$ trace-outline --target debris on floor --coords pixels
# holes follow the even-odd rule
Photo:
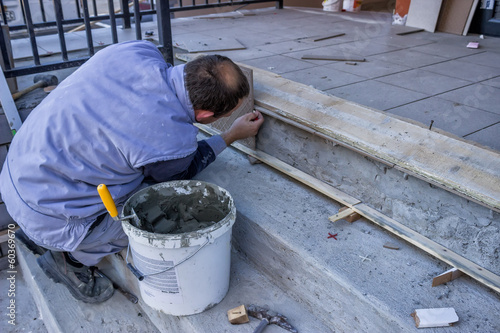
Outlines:
[[[228,319],[231,324],[241,324],[249,322],[248,313],[247,315],[246,309],[244,305],[241,305],[237,307],[227,311]]]
[[[451,281],[463,275],[463,273],[459,270],[455,268],[453,268],[441,274],[434,278],[432,283],[432,287],[435,287],[440,285]]]
[[[417,328],[442,327],[452,326],[455,323],[459,321],[458,315],[456,313],[454,308],[431,308],[427,309],[417,309],[411,315],[414,319]]]

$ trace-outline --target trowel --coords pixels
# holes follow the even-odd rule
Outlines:
[[[117,208],[113,199],[106,185],[105,184],[101,184],[96,188],[104,205],[111,217],[116,221],[120,221],[125,220],[132,219],[137,227],[142,229],[142,222],[136,214],[133,208],[131,207],[132,215],[123,216],[119,216]]]

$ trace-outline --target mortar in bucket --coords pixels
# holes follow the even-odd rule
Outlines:
[[[219,303],[228,292],[230,273],[230,262],[232,227],[235,221],[236,211],[232,197],[225,189],[209,183],[192,181],[174,181],[157,184],[140,190],[128,199],[123,208],[123,216],[135,216],[122,221],[122,226],[129,239],[129,249],[127,249],[127,263],[130,251],[137,272],[133,273],[140,279],[139,285],[142,298],[146,304],[155,309],[171,315],[184,316],[202,312]]]

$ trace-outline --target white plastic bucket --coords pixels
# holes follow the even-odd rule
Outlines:
[[[343,9],[347,11],[354,12],[358,12],[361,10],[362,0],[344,0],[343,5]]]
[[[142,300],[149,306],[170,315],[183,316],[202,312],[218,304],[226,295],[229,287],[231,243],[232,227],[235,221],[236,211],[232,197],[226,190],[215,185],[200,181],[171,181],[150,186],[138,192],[129,198],[123,208],[123,216],[136,213],[141,223],[148,209],[163,202],[170,202],[181,197],[196,196],[196,202],[189,207],[196,205],[198,201],[222,207],[224,216],[220,221],[206,228],[178,234],[170,233],[166,234],[150,232],[138,227],[133,219],[123,221],[122,226],[129,239],[129,249],[132,255],[135,268],[143,278],[139,283]]]
[[[324,11],[328,11],[337,12],[341,10],[341,0],[326,0],[322,2],[323,8]]]

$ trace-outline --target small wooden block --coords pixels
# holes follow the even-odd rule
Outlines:
[[[389,242],[386,243],[382,246],[385,248],[396,250],[399,250],[399,246]]]
[[[345,218],[355,212],[350,208],[344,207],[348,209],[341,210],[343,209],[341,208],[338,213],[330,217],[329,216],[329,220],[332,222],[336,222],[337,221]]]
[[[455,268],[449,270],[434,278],[432,283],[432,287],[434,287],[451,281],[459,277],[464,274],[462,272]]]
[[[354,212],[343,219],[347,221],[347,222],[352,223],[356,221],[361,218],[361,215],[355,212]],[[339,209],[339,212],[345,211],[346,209],[350,209],[347,207],[343,207]]]
[[[429,309],[417,309],[411,315],[414,319],[417,328],[438,327],[442,327],[451,326],[455,323],[459,321],[459,319],[456,313],[454,308],[431,308]]]
[[[227,312],[229,321],[232,324],[241,324],[249,322],[249,319],[244,305],[239,305],[241,306],[232,309]]]

